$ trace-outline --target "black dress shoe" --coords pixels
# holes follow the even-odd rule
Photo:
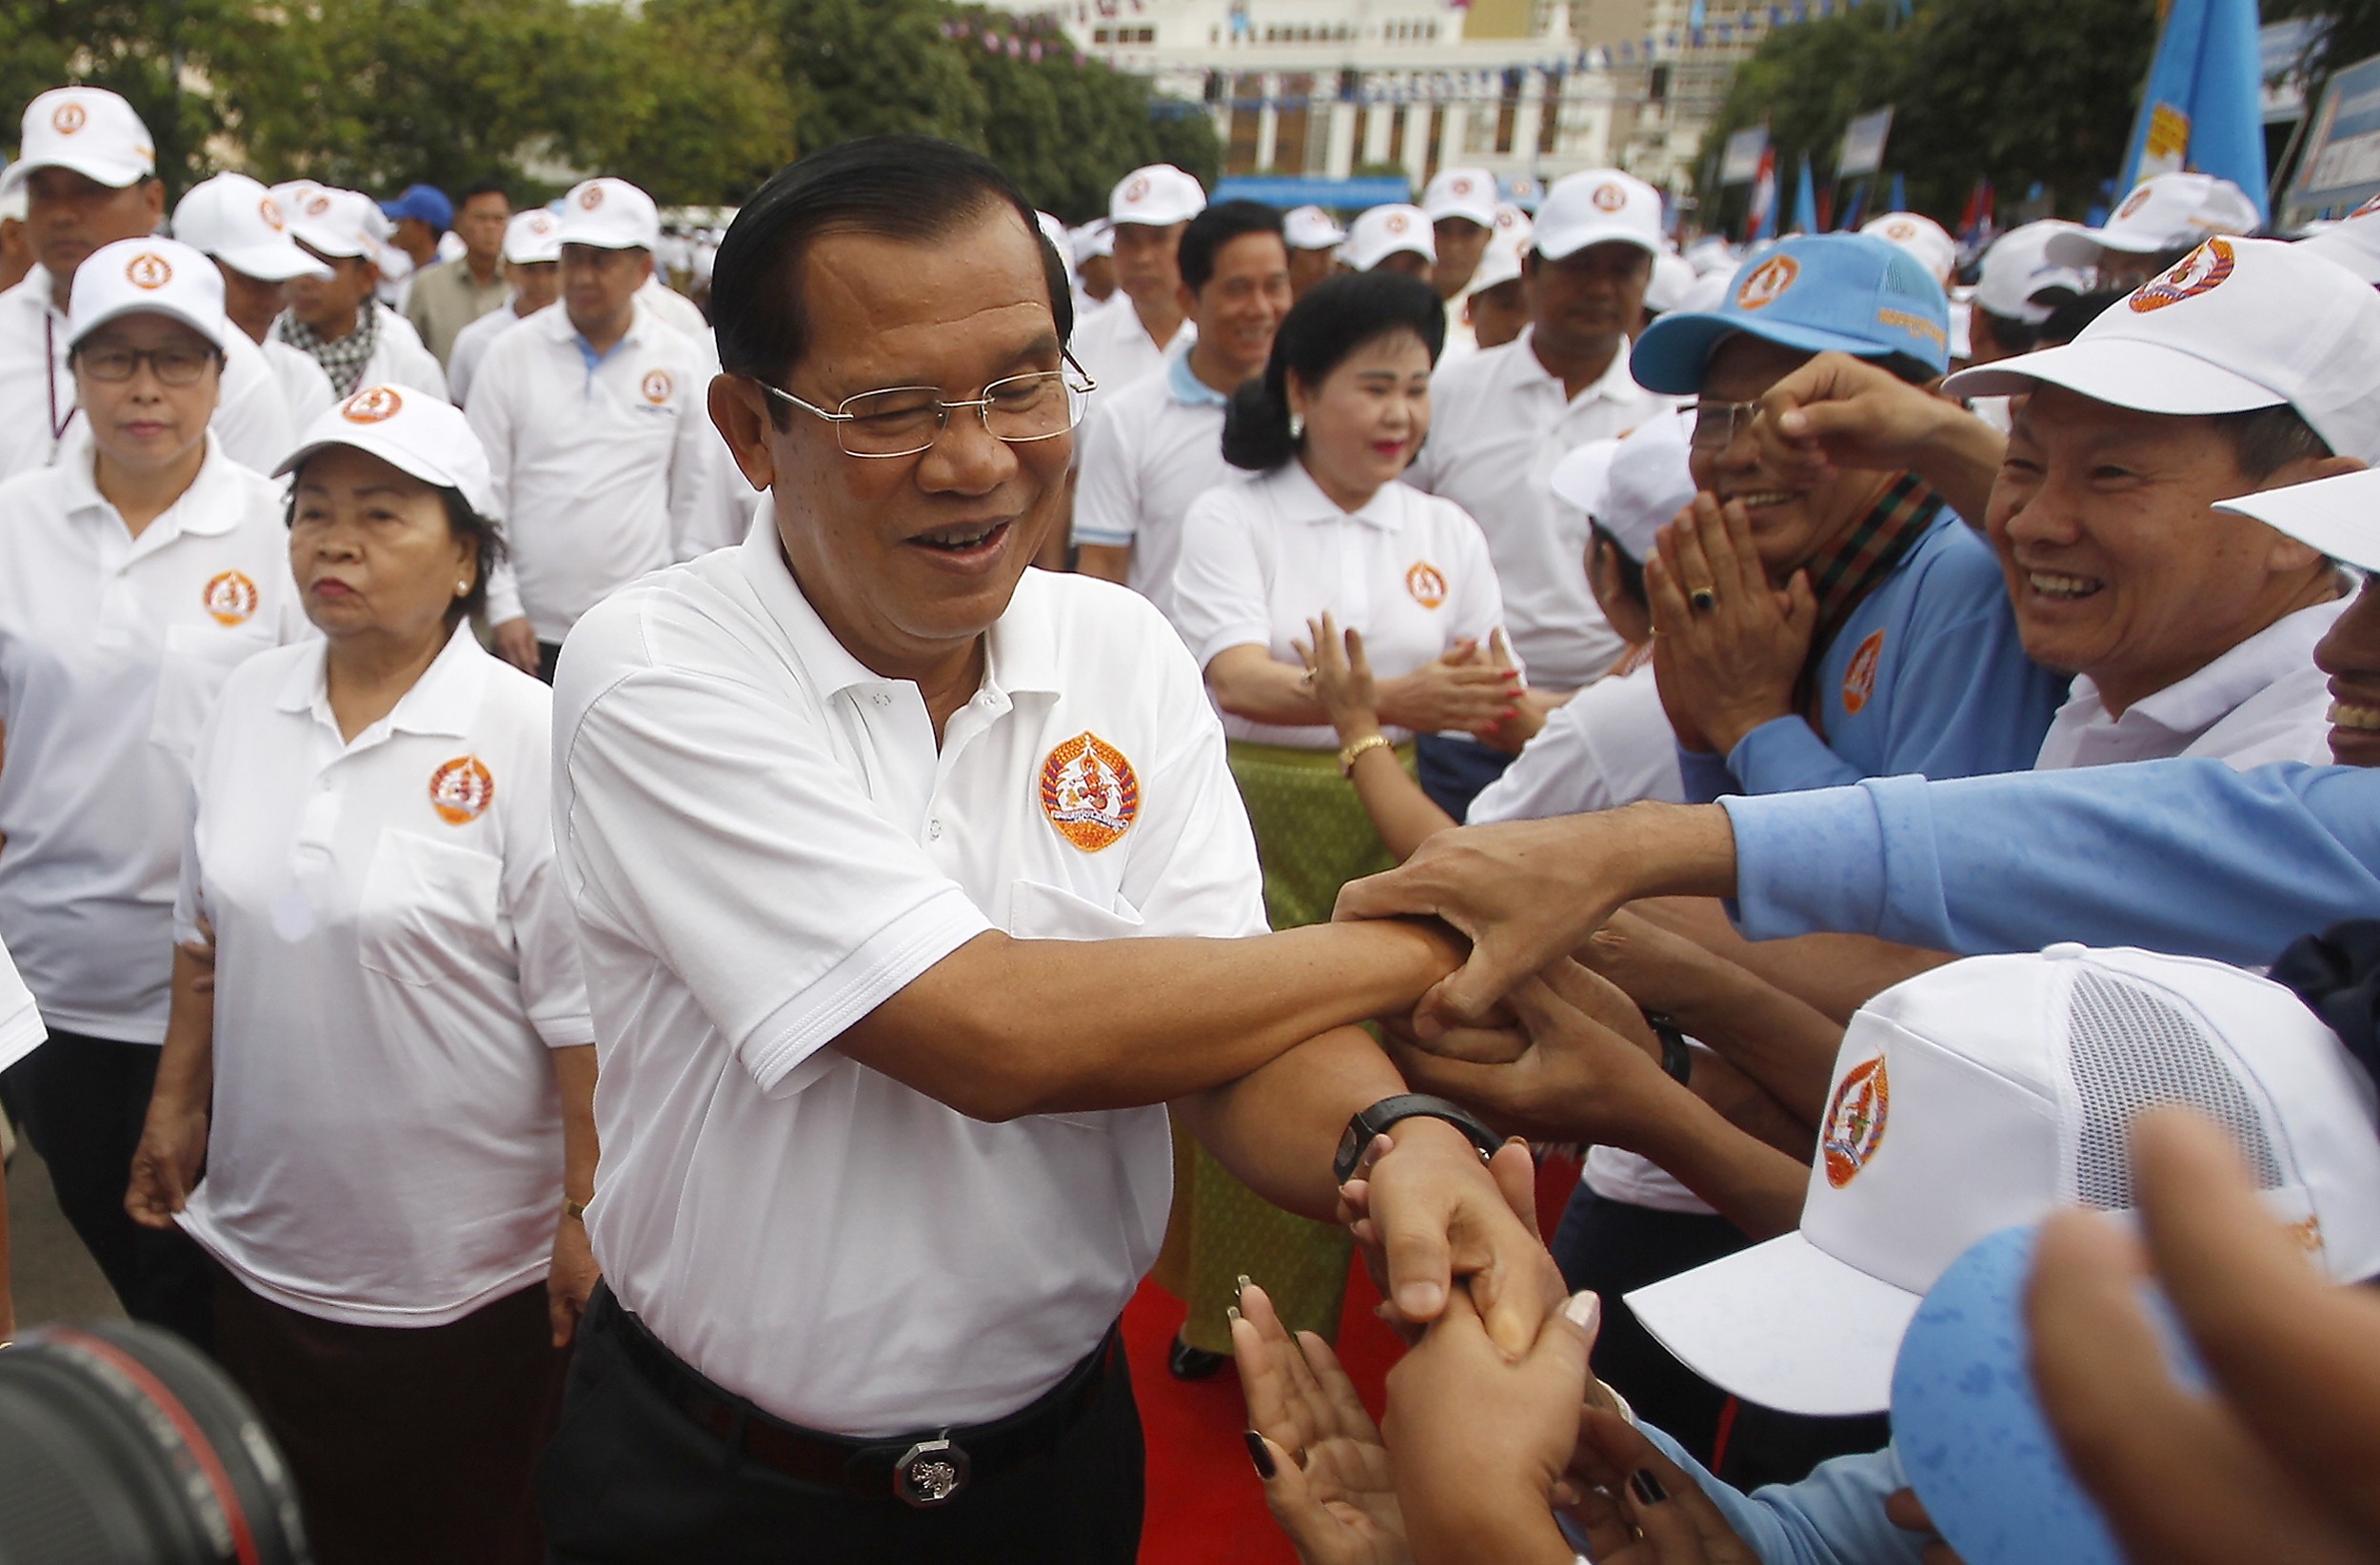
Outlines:
[[[1202,1380],[1215,1376],[1229,1360],[1230,1356],[1191,1347],[1178,1333],[1171,1345],[1167,1360],[1168,1371],[1176,1379],[1187,1382]]]

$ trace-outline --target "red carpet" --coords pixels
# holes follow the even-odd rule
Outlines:
[[[1184,1305],[1146,1281],[1123,1317],[1124,1335],[1147,1447],[1147,1507],[1140,1565],[1296,1565],[1296,1555],[1272,1520],[1241,1437],[1247,1416],[1238,1379],[1230,1368],[1205,1381],[1183,1384],[1165,1371],[1166,1352],[1184,1314]],[[1403,1346],[1372,1314],[1379,1297],[1359,1265],[1353,1270],[1337,1349],[1368,1407],[1379,1415],[1385,1375]],[[1545,1159],[1539,1170],[1538,1197],[1548,1233],[1577,1177],[1577,1163],[1567,1159]]]

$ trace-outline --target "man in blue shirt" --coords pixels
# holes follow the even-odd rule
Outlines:
[[[1646,330],[1631,356],[1632,373],[1650,389],[1698,396],[1692,466],[1701,493],[1693,511],[1664,528],[1658,561],[1647,563],[1661,694],[1678,735],[1689,799],[1805,789],[1901,773],[1959,777],[2031,766],[2065,683],[2026,657],[1993,553],[1916,473],[1854,468],[1809,477],[1778,471],[1755,434],[1760,397],[1822,351],[1851,353],[1916,385],[1939,376],[1947,362],[1947,304],[1934,279],[1893,245],[1856,235],[1791,238],[1743,271],[1718,310],[1666,315]]]

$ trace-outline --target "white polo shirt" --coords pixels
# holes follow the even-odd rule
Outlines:
[[[280,485],[230,462],[212,434],[203,467],[185,496],[134,539],[94,485],[88,439],[71,441],[61,463],[0,484],[0,717],[7,743],[0,772],[0,932],[51,1028],[129,1042],[162,1042],[169,1006],[173,903],[191,755],[214,700],[232,668],[261,651],[309,633],[291,579]]]
[[[2242,770],[2277,761],[2330,765],[2328,677],[2312,663],[2312,649],[2350,604],[2346,596],[2290,614],[2241,643],[2192,674],[2131,704],[2118,719],[2110,716],[2091,677],[2079,674],[2043,740],[2035,769],[2046,770],[2180,757],[2216,757]]]
[[[1508,768],[1475,798],[1465,820],[1474,824],[1596,812],[1640,801],[1685,802],[1675,734],[1662,704],[1650,659],[1635,669],[1596,681],[1553,711]]]
[[[495,340],[526,318],[514,312],[514,300],[507,300],[504,305],[474,319],[459,330],[450,350],[446,370],[450,395],[457,406],[466,406],[469,388],[487,348]]]
[[[1433,415],[1428,438],[1406,478],[1416,487],[1452,500],[1479,521],[1505,591],[1513,643],[1538,685],[1551,690],[1577,690],[1599,677],[1624,648],[1602,617],[1586,581],[1584,559],[1589,528],[1585,513],[1554,496],[1551,471],[1567,453],[1593,440],[1617,437],[1672,405],[1638,386],[1629,374],[1624,342],[1606,373],[1573,399],[1532,351],[1533,330],[1525,330],[1516,341],[1443,364],[1432,382]]]
[[[24,982],[5,946],[0,946],[0,1070],[5,1070],[31,1053],[45,1041],[48,1034],[33,996]]]
[[[1157,1255],[1170,1200],[1172,1153],[1162,1107],[976,1121],[836,1052],[840,1034],[959,946],[993,927],[1028,940],[1252,935],[1265,930],[1255,848],[1197,672],[1160,615],[1121,586],[1029,570],[989,638],[982,690],[949,720],[940,749],[917,686],[871,674],[832,637],[793,580],[766,501],[746,542],[626,586],[586,616],[563,654],[556,689],[557,826],[566,884],[578,911],[602,1067],[596,1101],[604,1161],[589,1219],[595,1253],[621,1301],[702,1374],[785,1419],[858,1437],[992,1420],[1031,1403],[1096,1346]]]
[[[596,362],[560,302],[533,314],[490,346],[473,382],[467,416],[487,450],[521,602],[540,641],[558,644],[587,609],[625,583],[692,553],[707,520],[703,508],[714,469],[706,443],[716,439],[705,406],[711,371],[701,346],[639,307],[628,332]]]
[[[1073,528],[1075,543],[1132,548],[1127,584],[1172,618],[1172,587],[1184,518],[1200,493],[1243,476],[1222,460],[1221,438],[1227,397],[1200,382],[1188,365],[1188,344],[1170,352],[1162,371],[1136,382],[1112,397],[1097,396],[1082,427]]]
[[[83,421],[77,407],[77,390],[67,360],[70,335],[68,317],[51,304],[50,273],[37,265],[25,278],[0,295],[0,480],[53,464]],[[234,328],[226,344],[218,405],[209,426],[233,462],[268,473],[295,445],[297,427],[279,383],[257,345]]]
[[[1356,513],[1343,512],[1295,458],[1268,474],[1207,491],[1190,509],[1175,580],[1175,609],[1180,628],[1201,670],[1227,647],[1263,645],[1278,662],[1302,666],[1292,643],[1308,638],[1307,623],[1328,609],[1341,629],[1359,629],[1375,677],[1392,679],[1422,667],[1459,639],[1485,643],[1505,621],[1497,574],[1479,528],[1460,506],[1392,481]],[[1232,738],[1309,748],[1337,749],[1338,739],[1331,727],[1268,725],[1225,714],[1224,728]],[[1406,738],[1406,730],[1390,728],[1391,740]]]
[[[203,914],[216,940],[214,1103],[207,1174],[190,1198],[184,1226],[253,1292],[309,1316],[376,1327],[442,1325],[545,1276],[559,1217],[563,1158],[560,1101],[548,1049],[593,1042],[573,916],[553,860],[550,693],[535,680],[489,656],[465,624],[388,715],[346,742],[329,708],[320,639],[256,657],[230,679],[199,747],[176,913],[176,938],[195,940]]]
[[[1185,317],[1171,339],[1161,346],[1153,341],[1129,298],[1119,291],[1105,307],[1077,322],[1069,346],[1076,360],[1102,393],[1117,393],[1141,379],[1162,371],[1167,354],[1195,341],[1197,327]]]
[[[328,377],[310,354],[272,335],[258,347],[282,391],[294,428],[304,430],[315,418],[340,401]]]

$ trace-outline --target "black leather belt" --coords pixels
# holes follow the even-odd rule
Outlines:
[[[919,1509],[947,1504],[972,1484],[985,1481],[1050,1451],[1087,1416],[1110,1372],[1112,1356],[1122,1351],[1117,1327],[1052,1390],[1015,1414],[981,1426],[926,1432],[881,1440],[862,1440],[810,1430],[783,1420],[714,1385],[676,1357],[600,1284],[587,1309],[586,1325],[610,1332],[640,1377],[676,1409],[721,1443],[800,1481],[870,1499],[893,1498]]]

